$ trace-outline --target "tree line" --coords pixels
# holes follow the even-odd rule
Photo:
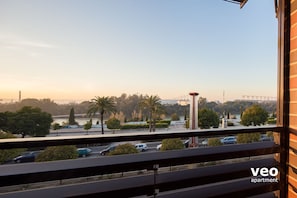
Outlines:
[[[69,115],[70,110],[73,108],[76,114],[85,114],[88,110],[92,100],[78,103],[59,104],[50,99],[30,99],[24,99],[20,102],[8,103],[0,103],[0,112],[7,112],[5,111],[15,112],[25,106],[37,107],[53,116],[58,115]],[[245,109],[254,104],[258,104],[269,113],[271,114],[276,112],[276,101],[268,101],[259,103],[255,101],[243,101],[239,100],[235,101],[228,101],[223,103],[211,101],[209,101],[205,98],[201,97],[199,99],[199,109],[207,108],[212,110],[216,112],[220,115],[227,114],[241,114]],[[111,97],[115,103],[116,108],[118,113],[125,117],[125,121],[137,121],[143,119],[142,115],[142,110],[138,104],[146,97],[146,95],[138,94],[128,95],[124,93],[120,97],[111,96]],[[188,114],[189,105],[181,105],[177,104],[169,105],[164,104],[164,113],[163,113],[166,117],[170,117],[174,114],[180,117],[182,117]]]

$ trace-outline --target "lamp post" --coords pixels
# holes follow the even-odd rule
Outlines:
[[[194,130],[198,128],[198,97],[196,97],[200,94],[196,92],[191,92],[189,93],[190,97],[190,124],[190,129]],[[196,137],[191,137],[191,147],[195,147],[198,146],[198,138]]]

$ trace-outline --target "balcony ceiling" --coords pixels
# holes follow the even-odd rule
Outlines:
[[[223,0],[225,1],[238,4],[240,5],[240,8],[242,8],[248,0]]]

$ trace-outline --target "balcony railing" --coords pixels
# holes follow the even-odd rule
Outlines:
[[[245,197],[251,196],[262,197],[274,197],[273,192],[280,189],[280,183],[251,183],[251,168],[272,167],[280,167],[279,163],[274,159],[273,154],[280,154],[280,146],[272,142],[257,142],[248,144],[238,144],[214,147],[202,147],[179,150],[159,152],[146,152],[139,154],[134,154],[58,161],[4,165],[0,165],[0,197],[7,197],[86,197],[135,197],[139,196],[160,197]],[[32,138],[0,140],[0,149],[43,147],[57,145],[71,145],[94,144],[113,142],[137,141],[141,140],[147,141],[178,137],[182,138],[189,137],[195,137],[202,138],[258,132],[263,133],[270,131],[278,133],[284,129],[280,127],[244,127],[246,128],[219,129],[173,132],[153,132],[107,134],[94,136],[88,136]],[[10,192],[6,192],[16,186],[26,189]],[[28,189],[28,185],[33,188]]]

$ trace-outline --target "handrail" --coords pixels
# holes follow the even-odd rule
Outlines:
[[[0,149],[21,148],[29,148],[50,146],[67,145],[90,144],[116,142],[130,141],[141,140],[151,140],[171,138],[200,137],[200,138],[221,136],[228,135],[235,135],[241,133],[247,133],[260,132],[262,133],[270,131],[276,132],[280,132],[284,129],[282,127],[270,126],[258,126],[254,127],[250,126],[251,127],[236,127],[224,129],[207,129],[179,131],[145,132],[134,132],[128,133],[108,134],[92,135],[72,136],[46,137],[23,138],[5,139],[0,139]]]

